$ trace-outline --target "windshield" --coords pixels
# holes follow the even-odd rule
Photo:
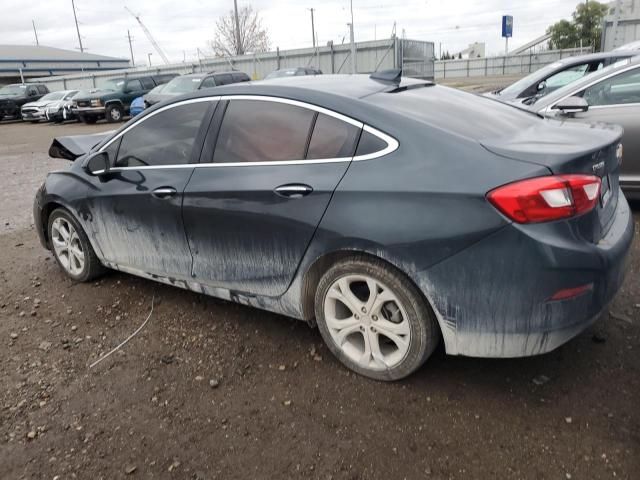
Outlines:
[[[166,84],[166,87],[162,91],[163,94],[170,94],[174,95],[192,92],[196,90],[200,84],[202,77],[177,77],[172,80]]]
[[[66,92],[54,92],[47,94],[40,99],[43,101],[48,101],[61,100],[64,96]]]
[[[162,92],[167,85],[168,84],[162,84],[155,87],[151,90],[150,90],[149,94],[158,94]]]
[[[7,86],[0,88],[0,95],[22,95],[24,94],[26,89],[26,85],[7,85]]]
[[[116,91],[121,89],[125,82],[124,79],[115,79],[113,80],[109,80],[104,83],[101,88],[101,89],[108,90],[112,90]]]
[[[277,78],[281,77],[290,76],[295,76],[297,71],[297,69],[294,68],[290,69],[276,70],[265,77],[265,79]]]
[[[550,74],[563,64],[559,62],[555,62],[555,63],[548,65],[525,77],[517,81],[499,92],[500,95],[511,96],[517,96],[539,78],[545,78],[549,74]]]

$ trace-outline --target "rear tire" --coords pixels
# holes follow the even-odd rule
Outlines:
[[[349,369],[372,379],[389,381],[404,378],[419,368],[434,351],[439,342],[440,334],[433,312],[418,290],[404,274],[380,260],[365,258],[352,258],[335,265],[324,274],[319,283],[315,297],[315,315],[320,332],[330,351]]]
[[[122,122],[124,115],[124,110],[121,105],[117,104],[113,104],[106,107],[106,118],[107,122],[111,123]]]
[[[106,269],[102,266],[91,245],[83,229],[74,217],[66,209],[58,208],[49,215],[47,232],[52,251],[58,264],[66,275],[77,282],[88,282],[104,273]]]

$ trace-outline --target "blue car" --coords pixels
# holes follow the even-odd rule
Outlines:
[[[324,75],[273,79],[267,82],[235,84],[185,95],[166,101],[162,108],[149,109],[121,129],[98,136],[57,138],[49,154],[75,160],[68,170],[50,173],[35,199],[35,225],[43,245],[52,251],[63,273],[76,281],[90,281],[109,268],[296,318],[317,326],[330,351],[349,369],[378,380],[397,380],[420,368],[442,340],[447,354],[487,357],[517,357],[549,352],[584,330],[603,312],[622,284],[634,229],[632,214],[619,186],[621,128],[550,120],[503,103],[416,79],[402,79],[397,71],[371,75]]]
[[[144,101],[143,97],[136,97],[132,102],[130,106],[130,114],[133,118],[141,113],[142,113],[145,108]]]

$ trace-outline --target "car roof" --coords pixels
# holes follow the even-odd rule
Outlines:
[[[590,61],[600,60],[609,58],[626,57],[637,55],[637,52],[624,50],[619,51],[601,52],[583,55],[564,58],[552,63],[562,63],[562,65],[578,64]]]
[[[610,75],[614,75],[619,72],[627,69],[640,67],[640,54],[619,64],[615,63],[601,70],[597,71],[585,76],[578,80],[550,93],[531,105],[532,109],[537,111],[553,103],[574,91],[577,91],[586,86]]]
[[[273,78],[266,81],[254,81],[244,85],[275,86],[289,87],[355,98],[363,98],[374,93],[398,87],[398,85],[378,81],[371,79],[369,75],[359,74],[337,75],[339,74],[323,75],[280,77]],[[403,77],[399,86],[405,86],[423,83],[430,83],[423,80],[415,79],[407,77]]]

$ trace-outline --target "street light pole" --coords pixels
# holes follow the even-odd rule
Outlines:
[[[148,53],[148,62],[150,68],[152,66],[151,59],[152,53]]]

